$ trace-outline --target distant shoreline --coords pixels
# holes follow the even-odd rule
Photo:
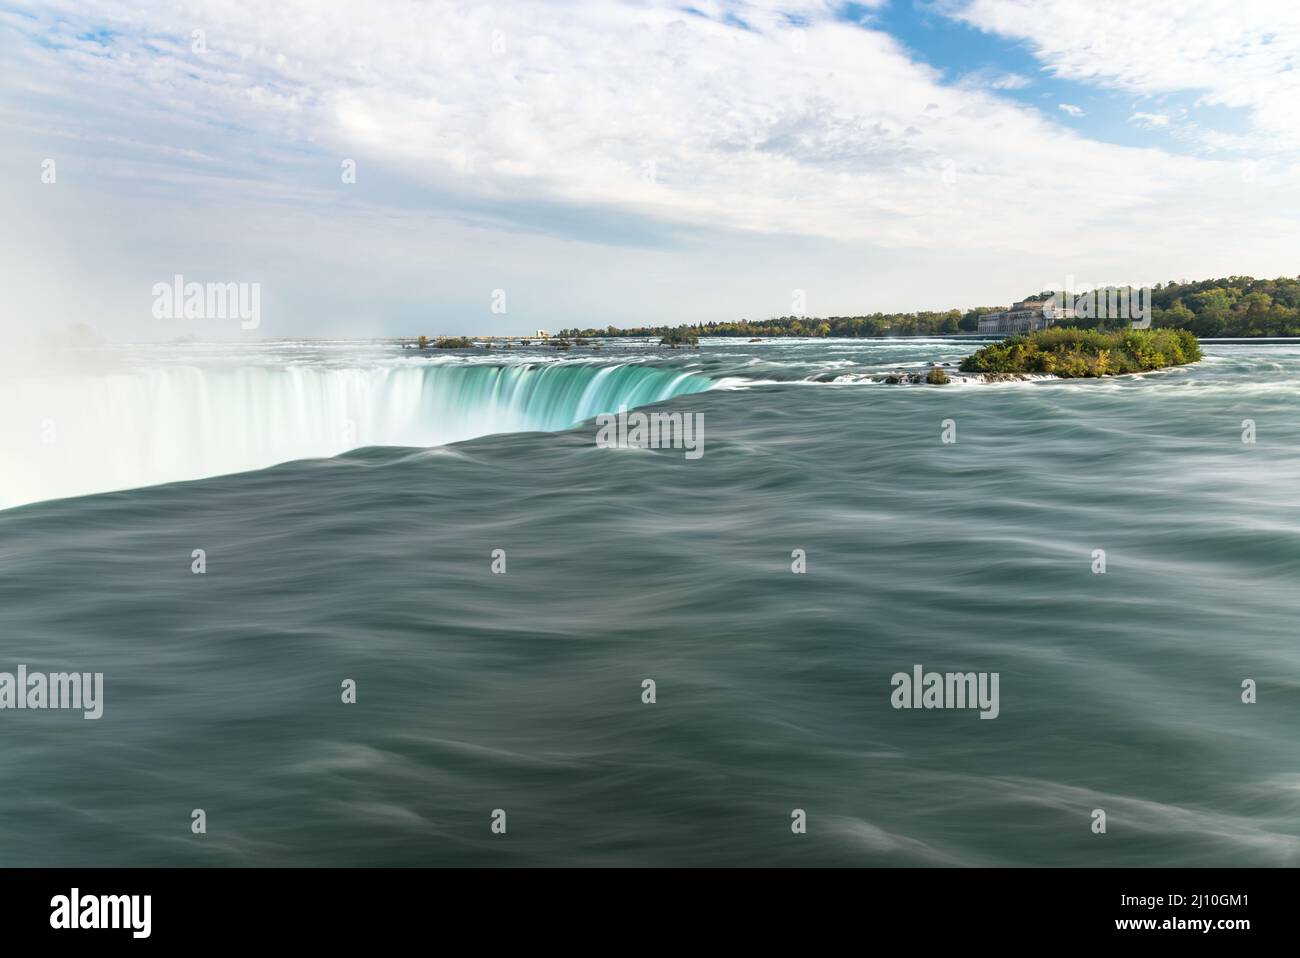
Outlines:
[[[1017,334],[962,333],[958,334],[911,334],[887,336],[810,336],[776,335],[756,338],[762,343],[794,340],[840,342],[896,341],[999,342]],[[1197,337],[1201,343],[1236,344],[1300,344],[1300,336],[1281,337],[1277,336]],[[524,336],[483,335],[471,335],[464,338],[477,342],[518,342],[526,339],[531,345],[544,346],[550,341],[559,341],[565,337],[553,336],[550,340]],[[581,338],[602,343],[616,343],[620,341],[630,341],[640,343],[658,338],[648,334],[632,336],[586,336]],[[404,344],[415,343],[416,337],[383,337],[374,341]],[[711,336],[705,333],[700,339],[740,342],[742,338],[737,336]],[[752,341],[743,341],[741,345],[752,345]],[[261,340],[266,342],[295,340]],[[332,341],[324,338],[322,342]]]

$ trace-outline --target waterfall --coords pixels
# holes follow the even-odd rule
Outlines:
[[[705,390],[715,384],[703,376],[634,363],[555,362],[511,365],[445,363],[350,367],[268,365],[216,367],[161,365],[111,373],[4,377],[0,382],[0,441],[8,459],[0,475],[0,509],[35,501],[253,470],[293,459],[333,456],[366,445],[434,446],[498,432],[562,430],[596,415]]]

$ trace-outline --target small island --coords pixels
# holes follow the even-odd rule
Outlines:
[[[698,346],[698,335],[686,327],[679,327],[666,331],[660,340],[660,345],[667,345],[671,348],[679,348],[683,346]]]
[[[1128,329],[1106,332],[1068,327],[1051,327],[1007,339],[985,347],[962,360],[958,368],[963,372],[986,374],[990,379],[1002,375],[1043,374],[1069,378],[1083,378],[1143,372],[1200,361],[1202,354],[1197,337],[1189,330],[1172,328]]]

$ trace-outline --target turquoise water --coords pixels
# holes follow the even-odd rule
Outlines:
[[[436,436],[441,420],[492,434],[427,448],[378,446],[241,473],[20,506],[0,513],[0,669],[103,671],[104,717],[94,722],[68,711],[0,711],[8,786],[0,794],[0,862],[9,865],[1293,865],[1300,861],[1300,660],[1295,633],[1300,569],[1300,346],[1210,343],[1197,367],[1105,381],[889,386],[869,381],[883,371],[956,360],[966,343],[891,342],[709,343],[698,352],[615,346],[559,359],[548,388],[500,393],[527,372],[459,372],[470,384],[439,408],[421,386],[414,427]],[[410,412],[398,393],[354,392],[413,362],[387,347],[350,345],[247,360],[266,375],[341,372],[345,410]],[[591,415],[658,399],[654,409],[703,414],[706,451],[597,449]],[[988,722],[970,710],[894,710],[892,674],[924,669],[1000,673],[1000,715]],[[226,438],[246,414],[273,447],[291,442],[252,406],[221,410]],[[173,413],[209,438],[170,377],[194,378],[156,359],[149,381],[172,382]],[[185,356],[179,366],[216,377],[238,360]],[[556,362],[556,357],[476,357],[442,364]],[[193,808],[206,810],[208,833],[190,833]],[[342,680],[357,681],[357,704],[340,702]],[[1241,703],[1242,680],[1257,682],[1258,704]],[[794,808],[807,811],[807,835],[790,831]],[[506,810],[507,834],[490,832],[493,809]],[[192,550],[206,550],[207,573],[191,573]],[[791,573],[793,549],[806,550],[807,573]],[[656,703],[642,704],[642,680],[656,681]],[[1107,834],[1090,830],[1096,808],[1107,812]],[[1256,421],[1257,442],[1242,443],[1242,420]],[[1106,573],[1093,574],[1094,549],[1106,550]],[[506,552],[506,574],[490,571],[496,549]],[[955,422],[956,443],[941,442],[942,421]]]

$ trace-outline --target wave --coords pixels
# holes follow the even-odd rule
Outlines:
[[[267,365],[218,368],[166,365],[100,374],[66,374],[3,379],[0,388],[0,445],[9,461],[0,477],[0,509],[38,501],[253,470],[295,459],[329,457],[366,445],[435,446],[499,432],[559,431],[604,412],[651,403],[712,388],[716,383],[706,376],[638,363],[606,364],[574,361],[514,365],[431,364],[341,368],[300,365]]]

